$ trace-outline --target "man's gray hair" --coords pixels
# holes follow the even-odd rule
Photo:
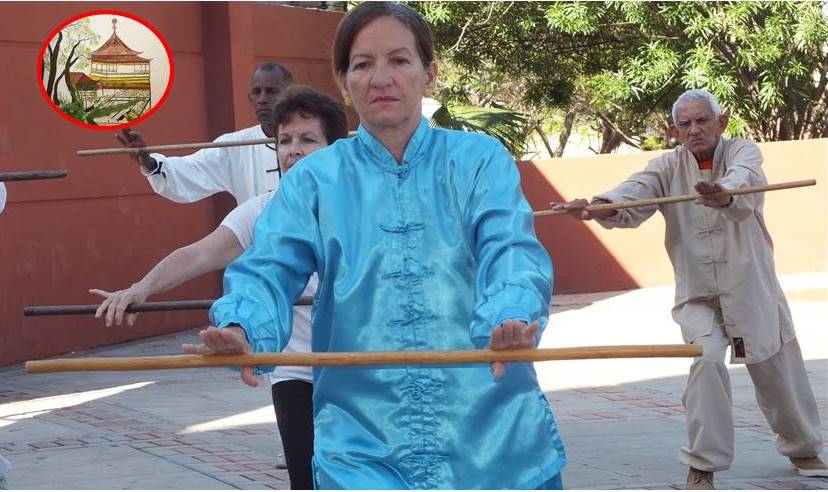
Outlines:
[[[283,65],[279,63],[275,62],[268,62],[257,65],[252,72],[252,74],[261,71],[276,72],[281,79],[286,82],[292,83],[294,80],[293,74]]]
[[[708,102],[709,106],[713,113],[714,118],[718,119],[721,114],[721,109],[719,104],[715,97],[708,91],[701,89],[690,89],[681,94],[674,103],[672,107],[672,115],[673,121],[675,124],[677,110],[681,105],[692,100],[704,100]]]

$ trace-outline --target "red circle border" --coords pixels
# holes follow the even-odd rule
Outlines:
[[[110,131],[128,127],[141,122],[153,115],[163,104],[166,100],[172,87],[175,73],[175,64],[169,44],[156,28],[146,21],[132,14],[115,10],[96,10],[74,16],[63,22],[48,35],[39,52],[37,61],[36,76],[41,95],[55,112],[65,119],[76,125],[90,129]],[[147,113],[134,120],[121,124],[104,126],[85,123],[66,114],[57,107],[46,92],[43,80],[41,78],[44,54],[49,43],[63,28],[76,21],[94,15],[117,15],[131,19],[143,25],[151,31],[162,44],[167,54],[169,67],[169,78],[164,92],[156,105]]]

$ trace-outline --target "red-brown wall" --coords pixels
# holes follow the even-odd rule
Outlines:
[[[79,149],[117,146],[113,132],[84,129],[61,119],[41,98],[38,87],[37,56],[44,40],[63,20],[88,11],[104,9],[122,10],[147,20],[168,40],[175,62],[175,80],[167,101],[150,119],[136,126],[149,143],[198,142],[256,123],[245,94],[254,65],[273,59],[291,68],[297,80],[339,97],[330,73],[330,44],[342,13],[248,3],[206,2],[128,2],[122,3],[16,2],[0,4],[0,58],[4,74],[0,78],[0,171],[68,169],[67,179],[7,183],[8,203],[0,218],[0,366],[40,357],[173,331],[206,323],[206,312],[143,314],[135,328],[107,328],[89,316],[23,318],[22,306],[53,304],[83,304],[97,302],[86,290],[90,288],[116,289],[128,286],[171,250],[194,241],[211,231],[234,203],[225,193],[193,204],[176,204],[154,194],[128,157],[78,157],[73,153]],[[210,275],[162,295],[158,299],[213,298],[220,293],[220,275]]]

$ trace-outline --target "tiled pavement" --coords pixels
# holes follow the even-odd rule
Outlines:
[[[9,487],[25,489],[287,489],[287,472],[278,465],[281,451],[267,387],[252,390],[240,384],[235,374],[225,370],[193,370],[116,373],[73,373],[28,376],[18,366],[0,370],[0,453],[12,462]],[[687,472],[676,460],[676,450],[684,441],[684,411],[680,403],[688,361],[653,359],[645,361],[569,361],[538,365],[539,379],[551,402],[571,460],[563,475],[566,488],[607,489],[679,489]],[[669,289],[645,289],[633,292],[558,297],[553,300],[553,317],[541,346],[679,343],[677,327],[664,326],[670,300]],[[737,456],[731,470],[716,474],[717,487],[732,489],[828,489],[828,479],[797,477],[785,458],[775,452],[774,439],[754,399],[749,378],[741,365],[731,369],[736,425]],[[791,302],[812,385],[817,396],[824,426],[828,420],[828,333],[822,325],[828,314],[828,301],[797,301],[794,288]],[[178,353],[180,343],[195,338],[192,331],[89,351],[81,355],[118,356]],[[620,320],[636,319],[636,329],[620,331],[612,325]]]
[[[0,426],[0,452],[14,464],[8,485],[20,488],[125,488],[156,489],[163,488],[208,489],[226,488],[288,489],[287,471],[279,464],[278,434],[274,424],[243,425],[200,432],[188,432],[177,419],[170,419],[153,412],[151,398],[143,404],[123,401],[122,393],[97,397],[76,404],[72,401],[37,404],[50,399],[49,394],[12,383],[14,390],[0,392]],[[189,377],[168,385],[168,395],[176,395],[175,386],[195,383]],[[260,406],[268,402],[255,393],[245,402]],[[126,383],[125,391],[146,392],[144,385]],[[234,376],[221,378],[228,385],[237,383]],[[200,404],[209,404],[208,400],[183,393],[185,397],[201,400]],[[33,411],[26,408],[28,402],[35,402]],[[204,377],[201,384],[209,384]]]

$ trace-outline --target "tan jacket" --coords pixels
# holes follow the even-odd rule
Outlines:
[[[597,221],[604,227],[637,227],[660,209],[666,223],[665,246],[675,272],[676,294],[673,318],[681,326],[684,339],[689,342],[712,331],[714,311],[708,306],[717,299],[721,306],[726,331],[732,345],[735,338],[742,337],[746,357],[738,357],[732,349],[733,362],[756,363],[768,359],[780,349],[781,343],[792,340],[795,336],[790,310],[775,273],[772,240],[767,230],[762,211],[764,197],[762,193],[736,196],[728,207],[715,209],[690,202],[621,210],[613,217]],[[636,173],[610,191],[595,197],[616,202],[695,193],[694,184],[702,180],[717,181],[726,189],[768,184],[762,169],[763,156],[755,144],[747,140],[721,138],[715,150],[712,172],[699,171],[694,155],[682,145],[651,160],[644,171]]]

